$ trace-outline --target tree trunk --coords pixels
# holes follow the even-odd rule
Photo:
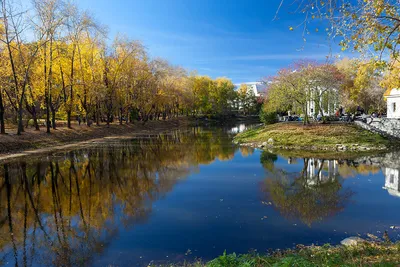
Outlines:
[[[50,112],[49,95],[49,87],[48,89],[49,84],[47,78],[47,52],[46,54],[47,46],[45,42],[44,47],[44,74],[45,92],[45,96],[46,114],[46,132],[48,133],[52,132],[50,130]]]
[[[90,127],[90,123],[88,111],[85,110],[85,117],[87,126]]]
[[[46,98],[45,96],[46,102],[46,132],[48,133],[52,132],[50,130],[51,125],[50,120],[50,114],[49,99],[47,89],[46,92]]]
[[[71,112],[69,109],[67,112],[67,126],[68,128],[72,128],[71,123]]]
[[[56,129],[56,112],[54,107],[52,105],[51,109],[52,115],[52,127],[55,131]]]
[[[6,133],[5,130],[5,126],[4,115],[5,111],[3,101],[3,93],[1,89],[0,94],[0,134],[4,134]]]
[[[304,118],[303,125],[307,125],[309,123],[308,112],[307,114],[308,108],[307,110],[307,105],[306,103],[303,110],[304,112]]]
[[[39,131],[40,130],[37,118],[36,110],[35,107],[33,107],[32,112],[32,118],[34,122],[35,130]]]
[[[100,124],[100,120],[99,109],[99,105],[100,104],[96,103],[96,125],[99,126]]]
[[[73,47],[72,55],[71,60],[70,79],[71,83],[70,88],[70,96],[68,111],[67,111],[69,114],[68,128],[71,128],[71,116],[73,107],[74,91],[73,86],[75,81],[74,80],[74,64],[75,60],[76,44],[74,44]],[[68,117],[68,114],[67,115]]]
[[[21,134],[24,130],[22,118],[22,111],[23,111],[21,106],[19,106],[18,109],[18,128],[17,135],[21,135]]]
[[[126,124],[129,124],[129,121],[130,109],[127,109],[126,116]]]

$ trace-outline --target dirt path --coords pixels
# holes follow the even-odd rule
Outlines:
[[[73,125],[73,129],[62,127],[56,130],[53,130],[51,134],[47,134],[44,129],[37,131],[28,128],[21,136],[14,134],[0,135],[0,160],[5,160],[25,156],[36,155],[56,151],[69,149],[91,145],[109,140],[118,139],[131,139],[132,137],[153,134],[157,134],[191,125],[189,120],[182,118],[165,121],[151,121],[144,125],[140,124],[118,125],[113,123],[110,127],[104,126],[93,126],[89,127],[82,125]]]

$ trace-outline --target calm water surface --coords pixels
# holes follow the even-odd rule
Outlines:
[[[386,231],[395,240],[400,232],[400,190],[399,186],[400,154],[393,153],[353,159],[296,158],[234,145],[232,139],[234,133],[244,129],[244,124],[233,128],[191,128],[157,136],[146,136],[133,140],[106,142],[78,150],[53,154],[35,158],[26,158],[10,162],[0,162],[0,265],[39,266],[47,265],[80,266],[145,266],[151,262],[157,263],[178,262],[199,257],[208,260],[220,255],[222,251],[244,253],[254,250],[265,252],[269,249],[293,247],[297,243],[308,244],[338,243],[345,237],[370,233],[380,236]]]

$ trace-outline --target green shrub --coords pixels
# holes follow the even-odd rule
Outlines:
[[[275,112],[267,112],[262,109],[261,108],[260,115],[260,120],[266,124],[273,124],[278,122],[277,113]]]

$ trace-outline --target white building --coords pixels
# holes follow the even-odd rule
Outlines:
[[[256,97],[265,97],[267,92],[267,87],[264,83],[260,82],[249,82],[247,83],[235,84],[235,89],[238,90],[242,84],[246,84],[248,92],[251,91],[253,92]]]
[[[317,106],[316,105],[316,101],[315,101],[319,94],[319,102],[321,103],[325,100],[322,98],[327,97],[327,99],[328,97],[326,105],[322,105],[322,113],[324,113],[320,115],[327,116],[335,115],[334,114],[338,107],[338,100],[339,96],[338,94],[338,90],[334,89],[326,90],[319,89],[319,92],[311,92],[311,97],[310,97],[312,100],[307,101],[307,105],[308,115],[312,117],[316,117],[320,111],[319,107]]]
[[[400,197],[400,192],[399,173],[399,169],[389,168],[383,168],[383,172],[385,176],[385,187],[384,185],[383,189],[387,190],[389,194],[393,196]]]
[[[387,100],[387,118],[394,118],[399,119],[400,117],[400,89],[392,89],[389,94],[386,94],[385,96]]]

